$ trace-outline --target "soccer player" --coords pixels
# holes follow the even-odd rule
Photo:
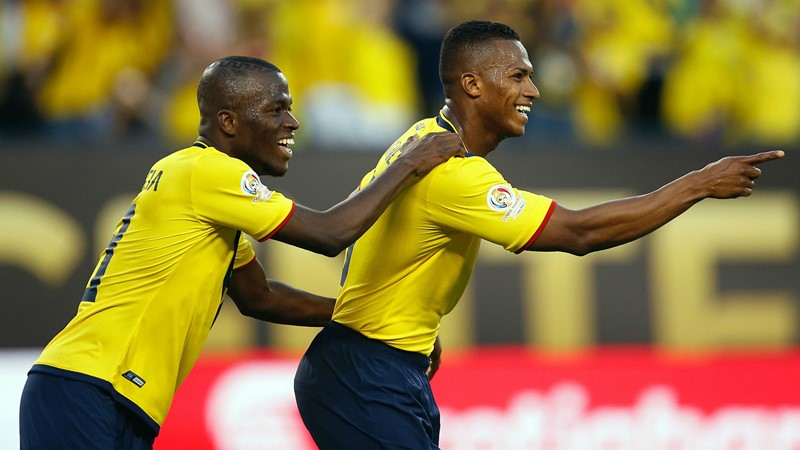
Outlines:
[[[540,95],[531,78],[533,69],[519,35],[507,25],[472,20],[452,28],[442,40],[439,71],[447,101],[438,116],[417,122],[389,148],[374,168],[360,182],[364,189],[391,167],[402,142],[410,135],[447,131],[461,136],[469,157],[450,160],[435,169],[419,183],[400,194],[373,226],[348,250],[332,321],[316,336],[299,364],[295,379],[296,400],[305,425],[320,449],[438,449],[440,420],[429,382],[436,368],[436,360],[429,370],[429,355],[438,353],[438,334],[441,317],[453,309],[462,294],[471,275],[481,240],[487,240],[517,254],[526,251],[559,251],[581,255],[627,243],[652,232],[703,199],[749,196],[761,171],[755,165],[784,156],[779,150],[751,156],[727,157],[684,176],[649,194],[607,202],[579,210],[570,210],[541,195],[514,188],[486,159],[504,138],[523,135],[533,101]]]
[[[258,175],[281,176],[287,171],[298,123],[291,112],[292,99],[284,75],[273,64],[251,57],[226,57],[211,64],[201,76],[197,96],[201,116],[197,142],[154,163],[141,190],[122,219],[88,283],[76,316],[46,347],[30,371],[22,396],[20,411],[21,448],[26,449],[151,449],[176,390],[194,365],[227,292],[243,314],[271,322],[320,327],[330,320],[334,299],[317,296],[268,279],[243,233],[261,241],[271,238],[330,256],[338,254],[360,236],[403,188],[413,184],[436,165],[463,151],[459,137],[443,133],[404,144],[401,158],[364,190],[324,212],[307,209],[262,184]]]

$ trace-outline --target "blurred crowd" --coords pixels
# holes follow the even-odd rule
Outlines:
[[[196,138],[199,115],[195,101],[195,86],[203,68],[218,57],[235,54],[259,56],[279,66],[289,79],[295,112],[302,124],[298,137],[311,148],[381,150],[414,120],[437,113],[443,99],[438,78],[438,47],[447,28],[473,18],[505,22],[520,32],[534,66],[534,80],[541,91],[525,139],[550,138],[572,140],[591,147],[608,148],[631,136],[662,136],[705,145],[747,144],[791,145],[800,141],[800,0],[0,0],[0,137],[41,137],[82,142],[112,141],[145,135],[181,144]]]

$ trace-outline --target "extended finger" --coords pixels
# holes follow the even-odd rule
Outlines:
[[[785,156],[784,150],[775,150],[773,151],[764,152],[744,157],[743,161],[753,165],[776,159],[779,159]]]

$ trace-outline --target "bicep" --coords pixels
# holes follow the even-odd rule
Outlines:
[[[295,210],[291,216],[272,237],[272,239],[291,245],[319,253],[321,252],[321,242],[325,241],[324,237],[326,226],[321,220],[321,213],[298,204],[296,204]]]
[[[585,247],[581,212],[568,209],[558,204],[556,204],[549,219],[540,234],[527,250],[538,251],[561,251],[574,254],[582,254]]]

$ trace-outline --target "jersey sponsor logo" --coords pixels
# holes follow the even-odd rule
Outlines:
[[[263,201],[266,202],[272,196],[272,192],[264,185],[262,184],[260,179],[254,171],[250,170],[243,174],[241,181],[241,189],[243,193],[254,196],[253,202]]]

